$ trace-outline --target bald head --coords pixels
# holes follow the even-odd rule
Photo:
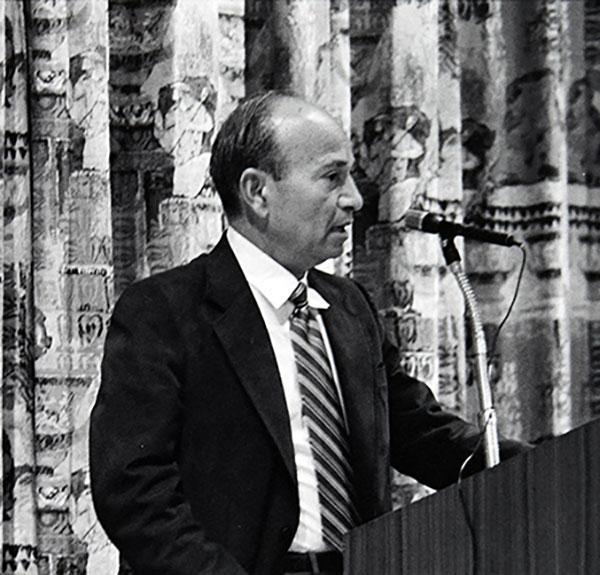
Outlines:
[[[268,93],[253,96],[242,101],[221,126],[212,148],[210,167],[210,173],[227,215],[231,220],[240,215],[241,207],[238,189],[241,175],[248,168],[258,168],[268,173],[276,180],[281,178],[286,168],[286,158],[289,151],[287,141],[295,141],[291,136],[301,128],[304,135],[310,139],[311,133],[309,126],[314,122],[334,121],[326,112],[296,96],[275,92]]]
[[[330,139],[336,148],[340,141],[347,141],[348,139],[341,127],[331,115],[319,107],[298,98],[288,97],[273,103],[271,114],[271,122],[274,140],[278,151],[282,159],[282,169],[292,155],[305,154],[305,161],[310,161],[318,151],[322,152]],[[297,158],[300,162],[303,158]]]

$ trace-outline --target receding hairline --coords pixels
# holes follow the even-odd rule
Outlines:
[[[336,128],[341,136],[348,138],[340,122],[326,110],[319,106],[298,96],[290,95],[282,95],[270,104],[268,118],[269,126],[275,146],[278,152],[280,161],[284,163],[288,144],[285,137],[301,126],[305,128],[307,124],[312,124],[317,128],[328,123]]]
[[[274,127],[278,124],[284,121],[296,118],[300,119],[310,119],[310,115],[318,116],[329,119],[341,129],[342,128],[337,119],[326,110],[320,106],[309,101],[299,96],[291,95],[280,95],[269,104],[269,117]],[[290,107],[284,112],[286,105]]]

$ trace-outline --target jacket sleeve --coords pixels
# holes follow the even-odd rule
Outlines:
[[[222,546],[208,539],[202,527],[192,515],[191,509],[183,494],[177,458],[182,412],[181,402],[180,373],[183,363],[181,338],[162,292],[151,282],[142,282],[127,289],[115,307],[105,345],[100,390],[92,413],[90,435],[90,468],[93,499],[98,517],[108,536],[118,548],[135,573],[146,575],[241,575],[246,572]]]
[[[464,472],[464,477],[484,468],[485,462],[481,434],[478,427],[445,410],[425,383],[409,376],[402,370],[398,349],[386,337],[380,322],[378,322],[382,344],[382,353],[388,381],[389,426],[390,436],[390,456],[392,466],[400,472],[415,478],[420,482],[436,489],[445,487],[457,481],[461,467],[468,457],[473,454]],[[502,461],[532,447],[526,444],[502,438],[500,442],[500,453]],[[363,287],[359,286],[376,317],[376,309]]]

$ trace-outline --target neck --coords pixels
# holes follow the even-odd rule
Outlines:
[[[305,274],[306,270],[295,267],[288,262],[285,258],[260,231],[242,220],[237,220],[228,222],[232,228],[253,244],[299,279]]]

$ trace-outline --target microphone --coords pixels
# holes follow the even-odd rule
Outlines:
[[[464,225],[448,221],[438,215],[426,211],[409,209],[406,213],[403,219],[404,223],[407,228],[429,233],[436,234],[446,237],[462,236],[468,239],[505,246],[520,246],[521,242],[517,241],[512,235],[499,232],[495,232],[487,229],[469,225]]]

